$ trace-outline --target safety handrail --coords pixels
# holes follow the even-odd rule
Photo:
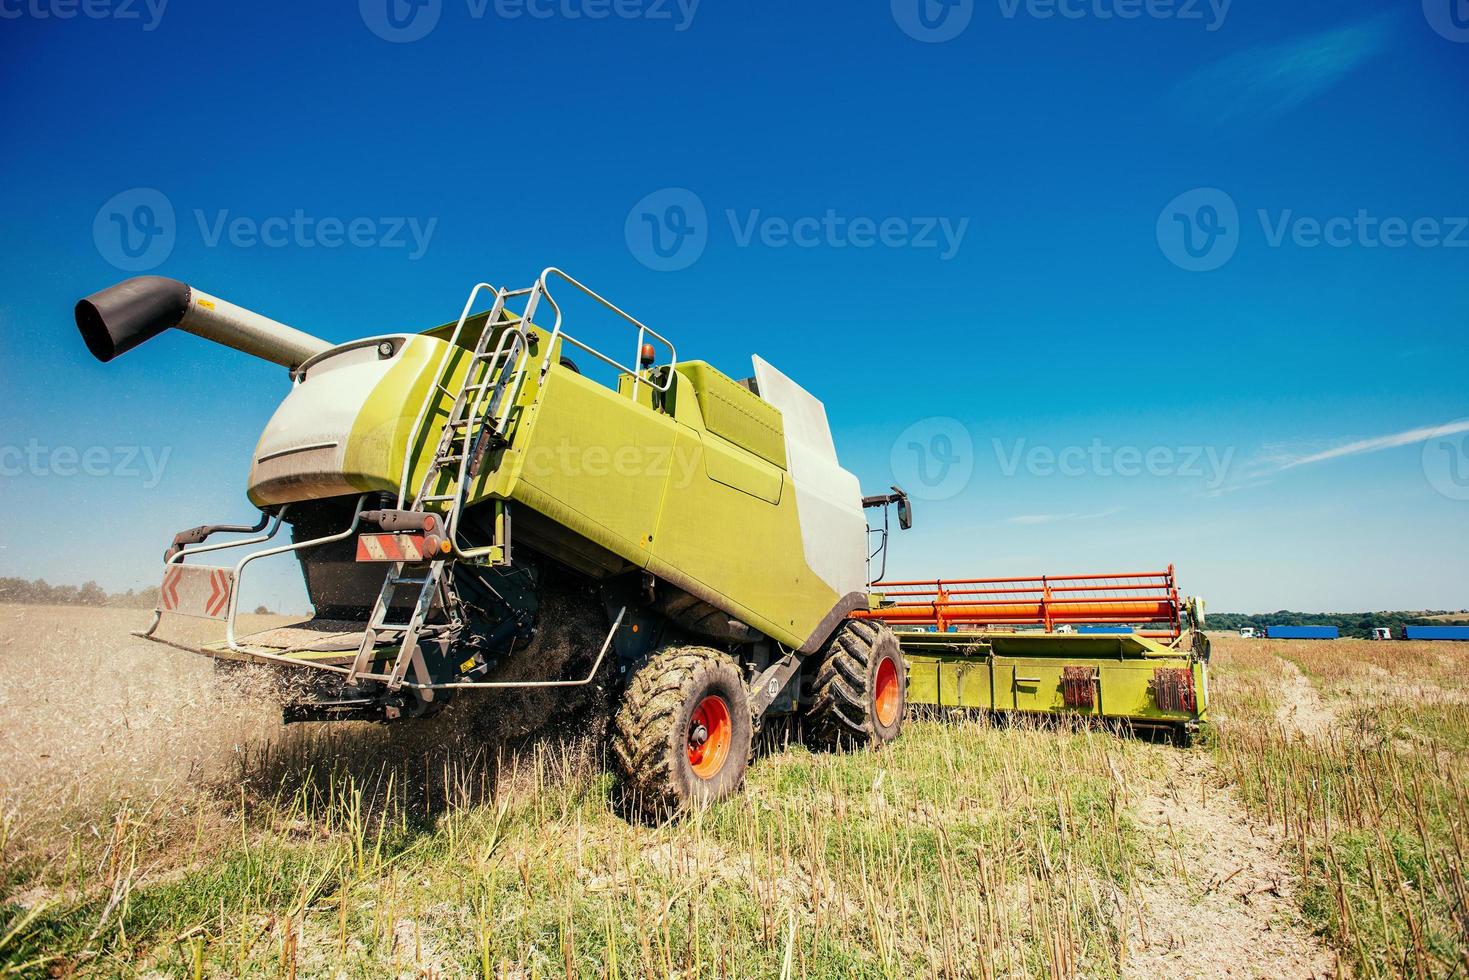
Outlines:
[[[676,349],[671,341],[587,286],[556,267],[546,267],[537,280],[538,288],[556,313],[550,341],[540,372],[542,378],[549,371],[557,339],[562,339],[633,378],[632,397],[636,402],[639,384],[644,381],[657,391],[667,393],[673,384],[673,371],[677,364]],[[643,347],[650,335],[667,347],[670,354],[669,369],[661,384],[651,377],[644,378],[640,370],[623,364],[562,331],[562,310],[551,294],[547,282],[548,277],[554,275],[569,284],[637,328],[638,334],[635,349],[635,362],[640,360]]]
[[[352,521],[344,531],[334,534],[254,552],[240,559],[233,568],[234,586],[230,591],[226,620],[226,641],[230,651],[245,652],[237,643],[235,632],[238,599],[241,589],[242,573],[246,565],[260,558],[335,542],[351,536],[357,530],[368,495],[363,493],[356,501]]]
[[[273,521],[264,533],[248,538],[229,541],[183,547],[166,559],[165,565],[181,564],[186,558],[192,555],[223,550],[261,543],[273,538],[280,529],[289,505],[284,505],[276,514]],[[151,637],[161,623],[162,609],[155,609],[153,620],[145,630],[133,634],[145,638]]]

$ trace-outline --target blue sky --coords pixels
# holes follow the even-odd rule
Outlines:
[[[138,270],[176,277],[334,341],[452,319],[475,280],[524,284],[553,263],[606,292],[695,355],[742,377],[756,351],[825,399],[842,458],[873,493],[897,479],[916,495],[919,526],[895,542],[891,573],[1003,575],[1178,567],[1183,585],[1223,610],[1469,607],[1469,432],[1452,424],[1469,417],[1469,180],[1469,17],[1460,0],[1401,3],[1153,0],[895,0],[870,4],[623,0],[371,0],[335,4],[0,0],[0,108],[8,136],[0,192],[0,324],[9,355],[0,362],[0,572],[122,588],[155,582],[162,547],[184,525],[249,516],[243,493],[251,446],[287,386],[283,370],[185,336],[165,336],[105,367],[87,356],[70,320],[74,300]],[[260,580],[259,600],[299,609],[289,564]]]

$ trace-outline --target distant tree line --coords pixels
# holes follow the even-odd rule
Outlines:
[[[153,609],[159,604],[159,589],[155,585],[137,591],[130,589],[121,593],[109,593],[93,580],[80,585],[51,585],[43,579],[29,580],[10,577],[0,577],[0,603]],[[262,614],[271,612],[264,606],[258,606],[254,612]]]
[[[1415,612],[1307,613],[1283,610],[1272,613],[1254,614],[1220,613],[1208,612],[1205,625],[1210,629],[1237,631],[1242,628],[1252,627],[1261,632],[1268,626],[1336,626],[1342,637],[1371,638],[1373,628],[1389,627],[1394,637],[1401,637],[1403,628],[1410,625],[1444,625],[1444,619],[1435,620],[1427,617],[1457,615],[1469,623],[1469,610],[1428,610]]]

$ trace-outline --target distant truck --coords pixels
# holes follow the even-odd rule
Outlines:
[[[1339,629],[1334,626],[1277,626],[1273,625],[1266,627],[1266,636],[1271,639],[1331,640],[1339,639]]]
[[[1384,641],[1392,639],[1392,632],[1390,627],[1372,627],[1370,639],[1377,641]]]
[[[1469,641],[1469,625],[1443,625],[1441,626],[1405,626],[1403,638],[1409,640],[1438,640]]]
[[[1121,634],[1131,634],[1135,632],[1133,626],[1119,625],[1082,625],[1077,627],[1076,632],[1080,634],[1096,635]]]
[[[1238,630],[1240,638],[1246,638],[1250,639],[1257,638],[1257,630],[1253,627],[1245,627]]]

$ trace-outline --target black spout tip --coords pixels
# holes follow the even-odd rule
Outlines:
[[[101,362],[107,362],[179,323],[188,308],[191,294],[186,284],[165,277],[142,276],[129,279],[88,296],[77,303],[74,311],[76,324],[89,351]]]

